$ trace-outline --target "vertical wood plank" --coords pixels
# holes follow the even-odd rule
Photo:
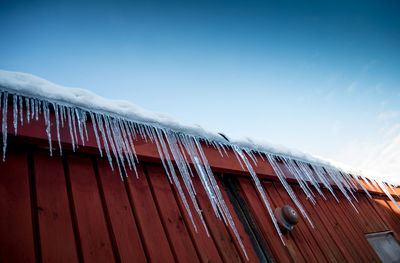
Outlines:
[[[154,262],[174,262],[175,260],[169,244],[158,212],[145,174],[141,165],[137,165],[137,169],[139,177],[138,180],[132,172],[126,181],[135,212],[135,217],[142,233],[144,245],[147,252],[149,261]]]
[[[301,218],[297,226],[288,234],[295,240],[297,245],[303,254],[304,258],[307,262],[316,262],[316,255],[317,249],[310,244],[311,240],[307,240],[303,233],[303,227],[306,227],[302,224],[308,223]],[[294,205],[281,184],[279,183],[274,183],[264,182],[264,190],[268,184],[268,191],[269,195],[274,202],[277,207],[281,207],[288,204],[292,206],[293,208],[298,209]],[[323,256],[320,260],[324,261],[326,260]],[[301,215],[298,216],[301,217]]]
[[[7,151],[6,162],[0,161],[0,251],[0,262],[35,262],[35,253],[33,232],[31,206],[30,190],[28,172],[27,157],[25,149],[16,150],[10,147]]]
[[[136,220],[133,215],[125,188],[124,183],[121,179],[117,170],[112,170],[108,162],[103,159],[96,159],[97,166],[102,189],[104,193],[104,197],[114,236],[120,257],[122,262],[131,262],[133,259],[138,262],[146,262],[146,258],[138,230],[136,224]]]
[[[357,206],[361,214],[357,214],[358,217],[361,222],[360,226],[363,229],[364,233],[370,233],[375,232],[384,231],[388,230],[386,225],[383,222],[381,218],[377,215],[375,210],[371,204],[366,200],[366,198],[370,198],[362,194],[357,194],[358,201]]]
[[[391,212],[391,210],[387,203],[386,204],[385,200],[375,196],[373,200],[371,200],[371,204],[373,205],[377,212],[384,221],[389,228],[389,230],[394,231],[395,235],[395,236],[400,242],[400,223],[395,220]]]
[[[208,197],[205,192],[204,187],[200,187],[196,189],[197,193],[198,203],[204,214],[204,217],[208,227],[210,234],[213,238],[222,258],[226,262],[241,262],[241,259],[237,250],[233,242],[233,238],[228,231],[226,226],[224,222],[218,219],[215,215]],[[197,176],[193,178],[194,185],[201,185],[200,179]]]
[[[345,259],[341,251],[336,244],[332,238],[330,234],[326,229],[326,227],[323,223],[319,215],[319,211],[315,209],[314,205],[310,203],[305,194],[300,188],[299,186],[294,186],[293,189],[303,206],[307,213],[311,218],[315,228],[313,229],[309,227],[311,233],[316,239],[319,245],[323,251],[329,262],[333,262],[337,261],[344,262]]]
[[[386,201],[390,208],[391,208],[393,216],[400,222],[400,211],[391,200],[388,200]]]
[[[321,214],[324,214],[326,216],[327,222],[329,222],[331,230],[336,233],[338,238],[336,243],[342,243],[347,252],[346,255],[347,260],[355,262],[360,262],[363,260],[360,256],[358,251],[354,247],[354,246],[348,236],[349,233],[343,229],[343,224],[341,220],[337,217],[337,213],[332,209],[332,205],[337,205],[337,201],[333,197],[326,189],[322,190],[327,199],[328,200],[324,200],[318,197],[318,203],[321,210]],[[341,202],[347,202],[347,200],[341,200]],[[349,255],[351,258],[347,258]]]
[[[85,262],[113,262],[115,258],[113,252],[101,200],[92,162],[90,158],[85,156],[69,155],[68,154],[67,159],[71,189],[79,234],[81,243],[83,258]]]
[[[235,225],[238,232],[243,245],[246,251],[248,258],[249,262],[256,262],[259,260],[252,243],[250,239],[250,238],[246,232],[242,223],[239,219],[234,208],[232,203],[230,201],[229,197],[221,183],[218,177],[217,179],[216,177],[219,188],[227,206],[230,212]],[[240,245],[236,239],[235,237],[234,239],[235,243],[238,251],[239,251],[241,257],[244,262],[247,261]],[[234,231],[230,228],[228,228],[228,229],[233,237],[234,235]]]
[[[187,227],[193,227],[191,226],[186,226],[178,207],[169,182],[164,171],[161,167],[149,165],[146,165],[145,169],[146,169],[153,193],[164,225],[169,238],[170,244],[175,253],[178,262],[199,262],[199,259],[192,241],[188,232]]]
[[[304,262],[302,255],[298,253],[297,249],[294,244],[290,243],[292,241],[286,242],[286,246],[283,245],[274,226],[266,209],[261,201],[258,197],[255,188],[251,184],[248,178],[244,178],[240,177],[242,178],[238,178],[240,189],[244,199],[253,215],[255,220],[260,228],[261,232],[266,243],[274,259],[280,262]]]
[[[78,258],[71,217],[66,185],[63,165],[62,160],[58,155],[50,157],[48,151],[38,151],[34,153],[34,168],[36,191],[38,211],[38,221],[40,234],[41,250],[42,258],[43,262],[77,262]]]
[[[192,225],[190,218],[179,195],[175,189],[171,187],[181,213],[185,221],[185,223],[188,227],[188,230],[194,243],[199,256],[202,262],[222,262],[222,258],[220,256],[215,243],[212,237],[208,236],[199,216],[198,216],[193,204],[189,200],[189,207],[192,212],[194,221],[197,227],[197,233]],[[193,182],[194,187],[196,190],[202,188],[202,185],[197,185]],[[183,184],[182,178],[180,178],[180,183]]]
[[[366,258],[367,261],[372,262],[379,262],[379,258],[372,247],[366,239],[363,231],[361,226],[360,219],[364,216],[368,216],[373,222],[374,218],[368,213],[368,209],[364,209],[359,203],[354,204],[358,207],[359,215],[349,203],[350,202],[341,202],[335,206],[337,213],[341,215],[343,220],[346,225],[348,230],[351,234],[351,238],[352,242],[356,247],[358,251],[363,251],[362,256]],[[344,200],[345,198],[342,194],[338,195]],[[360,199],[361,197],[357,198]]]

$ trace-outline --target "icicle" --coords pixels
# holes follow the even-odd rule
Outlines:
[[[26,108],[26,112],[27,112],[26,116],[28,124],[30,121],[30,100],[27,98],[25,98]]]
[[[38,121],[39,117],[39,110],[40,106],[39,108],[39,102],[41,102],[35,99],[34,102],[35,100],[34,104],[35,110],[34,108],[35,112],[35,120]]]
[[[214,142],[216,143],[213,143],[213,144],[218,151],[221,157],[224,157],[223,152],[222,154],[221,148],[218,143]]]
[[[71,141],[73,152],[75,152],[75,139],[73,133],[72,123],[71,114],[71,110],[70,108],[66,108],[67,115],[68,121],[69,130]]]
[[[204,167],[200,160],[200,156],[199,156],[192,140],[186,136],[182,136],[181,140],[192,161],[192,162],[195,166],[194,167],[196,171],[199,176],[201,182],[211,203],[212,207],[217,218],[221,219],[220,212],[218,209],[218,200],[207,174]]]
[[[46,127],[46,132],[48,137],[49,147],[50,156],[52,156],[52,148],[51,131],[51,125],[50,114],[50,110],[47,102],[43,102],[43,111],[44,119]]]
[[[106,133],[104,128],[103,123],[101,116],[101,115],[96,113],[95,115],[97,123],[98,126],[103,139],[103,142],[104,148],[106,152],[107,157],[112,170],[114,170],[113,164],[112,163],[112,159],[109,148],[106,136]],[[93,128],[95,128],[94,125]]]
[[[15,137],[17,135],[18,121],[18,102],[17,100],[18,98],[16,94],[14,94],[13,97],[13,124]]]
[[[283,163],[288,170],[296,179],[299,184],[300,187],[303,191],[308,199],[314,204],[316,203],[314,196],[310,188],[308,187],[307,180],[304,179],[301,171],[299,171],[293,162],[295,161],[291,160],[287,159],[289,158],[282,157],[282,159]]]
[[[38,99],[37,98],[38,112],[37,116],[42,114],[42,101]]]
[[[349,182],[345,175],[340,171],[336,169],[335,170],[335,174],[337,178],[347,190],[353,197],[356,202],[358,202],[358,200],[354,193],[355,192],[352,186]]]
[[[255,157],[253,156],[251,151],[247,149],[243,149],[243,150],[250,158],[253,162],[256,167],[257,165],[257,161]]]
[[[362,188],[369,198],[372,199],[372,197],[369,192],[364,186],[357,176],[354,176],[355,179]]]
[[[286,182],[284,174],[280,168],[274,157],[270,154],[266,154],[269,161],[280,181],[283,186],[291,198],[298,208],[303,217],[307,219],[311,226],[314,228],[314,227],[310,219],[302,206],[298,200],[295,194],[289,184]]]
[[[60,154],[62,157],[62,149],[60,135],[60,120],[59,105],[54,103],[52,104],[55,114],[56,124],[57,136],[59,148]]]
[[[386,183],[386,185],[388,185],[390,189],[394,192],[396,196],[400,199],[400,197],[396,190],[394,189],[394,185],[392,184]]]
[[[234,222],[227,207],[220,191],[217,183],[206,158],[200,144],[199,140],[193,137],[193,139],[197,147],[198,151],[199,152],[203,162],[203,164],[210,180],[212,186],[219,202],[219,206],[222,208],[222,212],[223,218],[226,224],[228,222],[230,227],[232,230],[241,248],[245,255],[246,259],[248,259],[248,257],[246,251],[242,242],[239,235]]]
[[[113,125],[116,132],[117,138],[120,145],[120,147],[119,147],[124,154],[128,164],[128,165],[131,171],[134,165],[134,159],[131,151],[129,145],[126,133],[121,124],[121,120],[117,118],[113,120]]]
[[[400,212],[400,207],[399,205],[387,189],[386,187],[382,181],[378,181],[377,183],[382,190],[387,196],[390,200],[396,207]]]
[[[116,142],[117,149],[119,154],[122,158],[123,163],[125,159],[128,166],[130,170],[132,170],[132,166],[134,162],[133,156],[130,151],[128,145],[126,141],[126,136],[124,136],[119,124],[119,119],[115,118],[112,121],[112,128],[114,139]]]
[[[108,116],[101,115],[102,118],[104,122],[104,126],[105,134],[107,135],[107,139],[111,147],[111,149],[114,155],[116,163],[118,168],[119,174],[121,177],[122,180],[123,178],[121,168],[119,161],[119,159],[118,154],[113,141],[110,129],[110,122]]]
[[[339,200],[336,195],[330,183],[327,179],[325,175],[326,173],[324,169],[322,167],[314,165],[311,165],[311,166],[318,178],[323,184],[330,192],[337,202],[339,203]]]
[[[190,139],[192,139],[199,153],[204,167],[207,175],[213,188],[214,192],[216,195],[218,202],[217,201],[217,206],[220,211],[220,214],[222,218],[227,225],[227,223],[232,224],[229,222],[227,222],[227,220],[224,207],[224,202],[217,183],[214,176],[212,171],[208,163],[208,161],[203,152],[200,141],[197,138],[193,137]]]
[[[353,179],[354,179],[353,176],[345,172],[341,172],[340,170],[340,175],[341,173],[344,179],[351,188],[352,190],[357,191],[358,189]]]
[[[188,154],[187,150],[186,150],[184,145],[183,145],[182,141],[184,137],[184,135],[183,134],[179,134],[177,138],[177,141],[181,152],[187,167],[192,178],[194,175],[190,166],[190,164],[187,158],[186,154]]]
[[[90,140],[89,139],[87,129],[87,124],[86,126],[87,120],[87,116],[86,112],[80,111],[81,113],[81,118],[83,125],[84,130],[86,138],[86,141]]]
[[[116,160],[117,165],[120,176],[123,181],[123,176],[121,168],[119,156],[113,141],[111,132],[110,128],[110,124],[109,117],[103,115],[101,116],[104,121],[104,125],[106,134],[113,153]]]
[[[198,207],[195,197],[194,190],[193,192],[194,187],[190,177],[189,173],[181,155],[176,139],[171,133],[164,132],[164,134],[170,149],[182,178],[187,191],[191,199],[194,206]],[[176,176],[174,172],[171,172],[175,185],[178,189],[178,191],[184,204],[186,210],[191,220],[193,227],[197,233],[197,227],[195,223],[191,212],[185,196],[179,184],[179,180],[173,176]],[[196,209],[200,217],[201,215],[200,208]],[[170,169],[173,169],[170,165]],[[177,184],[178,181],[178,186]]]
[[[96,121],[92,112],[89,112],[90,118],[91,118],[92,126],[95,136],[97,145],[99,150],[100,156],[103,157],[102,151],[100,143],[100,141],[96,125]]]
[[[254,182],[258,192],[260,195],[265,205],[277,232],[280,238],[282,243],[286,246],[286,245],[279,227],[269,202],[264,191],[264,190],[258,177],[251,166],[246,157],[238,147],[234,145],[232,148],[239,162],[240,162],[240,157],[246,166],[248,168],[247,169],[252,177],[253,181]]]
[[[18,99],[20,111],[20,124],[22,127],[23,123],[23,100],[22,96],[18,96]]]
[[[163,138],[164,135],[168,142],[168,135],[166,131],[165,130],[161,130],[155,129],[156,133],[158,137],[158,140],[160,144],[163,151],[163,155],[165,158],[167,162],[169,170],[169,173],[177,189],[181,199],[190,218],[192,222],[194,228],[197,233],[197,228],[185,196],[178,178],[175,172],[175,169],[170,158],[167,147]],[[170,149],[172,154],[177,154],[176,149],[175,147],[170,144],[169,143]],[[185,171],[182,171],[181,174],[185,184],[189,184],[186,180],[187,178],[188,177],[184,175]],[[183,164],[179,161],[179,157],[176,155],[178,157],[175,160],[179,166],[178,165],[178,169],[182,169],[184,168],[180,165]],[[190,190],[191,186],[186,185],[187,190],[190,192]],[[195,200],[194,202],[197,204]]]
[[[125,162],[123,146],[122,140],[118,128],[115,123],[115,119],[108,118],[108,122],[111,133],[111,137],[114,143],[114,144],[117,154],[116,158],[120,160],[120,166],[122,166],[122,169],[125,175],[127,174],[125,166]],[[130,166],[129,160],[127,157],[126,160],[129,166]],[[123,174],[121,172],[121,178],[123,178]],[[107,126],[106,124],[106,128],[107,130]]]
[[[337,185],[339,189],[350,203],[352,206],[356,211],[358,214],[358,211],[356,207],[354,205],[351,199],[348,195],[346,190],[343,186],[342,184],[337,177],[337,170],[330,168],[325,168],[325,169],[327,173],[332,179],[336,185]]]
[[[76,116],[78,125],[78,129],[82,143],[83,146],[85,146],[85,142],[84,138],[82,125],[82,121],[80,117],[80,110],[76,108],[75,107],[75,111],[74,111]]]
[[[167,176],[170,183],[171,185],[172,183],[172,179],[171,177],[168,169],[165,162],[165,158],[161,148],[161,144],[159,139],[158,136],[157,128],[152,128],[151,132],[153,133],[153,136],[155,139],[156,146],[165,171],[166,171]]]
[[[129,128],[131,132],[134,139],[134,140],[138,140],[135,129],[134,124],[134,122],[128,122]],[[153,130],[155,129],[153,128],[152,128]]]
[[[126,132],[129,142],[131,148],[130,148],[134,156],[137,163],[139,163],[135,148],[134,146],[132,137],[131,132],[128,121],[123,120],[122,123]],[[137,176],[138,178],[138,173]],[[154,141],[154,138],[153,139]]]
[[[65,106],[60,106],[60,115],[61,123],[61,127],[64,128],[64,122],[68,121],[66,119],[66,113]]]
[[[35,101],[32,97],[30,100],[31,110],[31,119],[33,122],[35,115]]]
[[[312,171],[308,164],[300,161],[294,161],[293,159],[293,163],[297,164],[297,165],[300,169],[306,176],[309,182],[311,182],[311,183],[317,191],[323,198],[325,200],[326,200],[326,196],[323,193],[315,177],[314,176]]]
[[[137,124],[136,126],[142,139],[144,139],[147,143],[147,138],[144,132],[142,124]]]
[[[128,155],[132,166],[135,172],[137,178],[138,178],[138,174],[135,163],[135,157],[137,161],[137,158],[134,146],[132,141],[130,135],[128,135],[128,130],[126,129],[125,120],[118,120],[118,122],[119,128],[122,133],[122,137],[125,148],[125,152],[126,151]],[[134,157],[133,155],[134,152]]]
[[[146,125],[143,127],[145,128],[146,136],[148,136],[151,142],[154,142],[154,138],[151,133],[150,131],[150,127]]]
[[[378,183],[375,179],[371,179],[370,181],[372,182],[376,189],[380,189],[380,187]]]
[[[360,176],[363,181],[372,189],[374,188],[374,187],[366,177],[362,176]],[[361,184],[361,181],[360,182]]]
[[[229,156],[227,152],[224,144],[220,142],[217,142],[217,143],[222,149],[226,156],[229,158]]]
[[[173,179],[173,174],[171,173],[175,173],[170,158],[168,150],[163,137],[162,133],[163,133],[162,129],[157,129],[156,127],[155,131],[157,135],[157,138],[159,142],[163,153],[162,154],[165,159],[166,163],[168,166],[168,168],[170,179]],[[172,172],[171,170],[172,167]]]
[[[7,119],[8,103],[8,93],[9,92],[5,91],[3,93],[3,101],[2,120],[2,126],[3,144],[3,163],[5,160],[7,144],[7,123],[8,117]],[[0,107],[1,109],[1,105],[0,103]],[[1,100],[1,96],[0,98]]]
[[[237,153],[233,147],[232,148],[232,149],[238,161],[238,162],[240,165],[243,171],[244,170],[245,170],[241,160],[241,157],[240,159]]]
[[[69,113],[71,117],[72,123],[72,127],[74,138],[75,144],[76,142],[76,148],[79,148],[79,144],[76,128],[75,113],[73,108],[69,108]]]
[[[263,153],[261,152],[257,152],[260,157],[262,160],[262,161],[266,161],[265,160],[263,156]]]

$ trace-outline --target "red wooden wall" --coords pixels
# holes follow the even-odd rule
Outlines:
[[[364,235],[368,233],[382,232],[392,230],[399,241],[400,213],[386,197],[376,196],[372,199],[361,193],[356,194],[359,202],[355,204],[358,214],[341,193],[336,191],[340,200],[339,204],[325,189],[324,193],[328,200],[324,200],[318,195],[316,206],[308,201],[299,186],[291,185],[314,224],[314,229],[302,218],[298,225],[288,235],[284,235],[286,246],[281,245],[270,221],[267,213],[251,182],[248,178],[241,177],[237,180],[241,193],[250,209],[260,229],[268,247],[274,259],[281,262],[293,261],[298,262],[380,262],[379,258],[373,250]],[[295,208],[295,206],[279,182],[263,180],[263,185],[273,208],[288,204]]]
[[[231,230],[215,217],[210,203],[197,177],[193,178],[198,202],[204,214],[210,237],[206,235],[193,207],[191,206],[199,232],[195,231],[174,186],[170,185],[162,167],[155,145],[141,140],[134,143],[140,160],[138,180],[133,173],[123,182],[117,171],[112,171],[106,160],[99,157],[92,130],[88,122],[89,140],[86,147],[81,146],[76,154],[71,151],[69,131],[60,130],[64,153],[62,158],[54,148],[54,157],[49,157],[46,134],[43,119],[18,128],[18,137],[13,137],[11,122],[6,162],[0,162],[0,262],[175,262],[246,262],[245,258]],[[380,261],[363,234],[390,230],[394,232],[396,238],[400,240],[400,211],[378,190],[373,188],[374,198],[370,199],[361,191],[356,194],[359,200],[356,204],[359,214],[355,211],[344,197],[338,192],[340,204],[325,190],[328,201],[318,198],[315,206],[311,204],[293,180],[289,180],[314,224],[314,229],[302,218],[293,231],[284,237],[287,246],[283,246],[268,214],[247,172],[243,171],[234,157],[222,158],[216,149],[204,146],[204,151],[214,172],[247,252],[250,262],[258,262],[258,258],[249,235],[246,231],[222,185],[222,176],[231,178],[250,213],[266,247],[274,261],[287,262],[367,262]],[[262,180],[263,187],[273,208],[288,204],[295,206],[278,181],[269,163],[260,161],[255,170]],[[52,135],[57,133],[52,125]]]
[[[200,220],[195,216],[199,232],[196,233],[174,187],[170,185],[162,167],[158,164],[146,163],[138,164],[139,180],[132,174],[127,180],[121,181],[118,173],[111,170],[107,161],[93,154],[65,152],[63,156],[49,156],[48,151],[32,145],[11,142],[7,155],[7,161],[0,163],[0,262],[146,262],[246,262],[245,258],[230,229],[215,217],[207,197],[198,179],[194,180],[199,204],[204,213],[210,236],[202,229]],[[269,252],[275,261],[286,262],[379,262],[377,256],[365,238],[363,234],[391,230],[399,237],[400,231],[400,213],[384,196],[375,196],[373,200],[358,192],[358,215],[342,195],[338,204],[327,192],[328,201],[324,201],[320,198],[315,206],[308,201],[298,186],[292,185],[314,224],[314,230],[303,218],[291,233],[284,236],[286,247],[282,245],[267,213],[249,177],[225,174],[231,176],[257,225]],[[294,205],[279,182],[264,179],[262,183],[273,208],[287,204]],[[222,191],[244,243],[251,262],[259,261],[249,238],[238,218],[226,192]]]
[[[8,151],[6,163],[0,162],[0,208],[2,212],[0,218],[0,262],[120,262],[175,262],[241,262],[245,259],[232,234],[224,223],[215,218],[207,196],[200,185],[200,181],[195,180],[199,204],[204,213],[210,233],[208,238],[199,220],[196,216],[196,222],[200,232],[196,233],[173,186],[169,183],[161,165],[145,164],[138,165],[139,179],[133,174],[125,181],[121,180],[118,172],[112,171],[107,161],[94,155],[65,153],[62,157],[58,156],[50,157],[48,151],[17,146],[11,146]],[[254,252],[247,241],[246,247],[250,258],[256,260]]]

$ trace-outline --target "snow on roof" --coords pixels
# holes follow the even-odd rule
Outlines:
[[[226,143],[225,139],[218,134],[203,129],[200,125],[183,123],[166,114],[154,112],[144,109],[130,102],[122,100],[112,100],[104,98],[90,91],[84,89],[61,86],[39,77],[30,74],[0,70],[0,87],[11,92],[16,92],[21,95],[30,96],[55,101],[62,104],[76,106],[87,110],[100,112],[117,116],[140,122],[174,130],[174,131],[192,135],[197,137],[219,142]],[[237,140],[230,140],[230,142],[236,144],[241,147],[262,152],[267,152],[309,162],[335,167],[341,170],[354,174],[368,174],[373,179],[377,178],[382,179],[382,176],[372,176],[368,171],[364,171],[330,160],[297,150],[282,146],[274,145],[270,143],[262,142],[249,138]],[[400,179],[394,181],[392,177],[389,183],[400,184]]]
[[[30,96],[45,99],[63,104],[76,106],[85,109],[115,115],[132,120],[171,129],[175,131],[190,134],[198,137],[220,142],[225,143],[226,141],[218,134],[204,130],[200,125],[183,123],[166,114],[153,112],[142,108],[130,102],[121,100],[112,100],[101,97],[90,91],[84,89],[60,86],[44,79],[30,74],[0,70],[0,86],[11,92],[16,92],[21,95]],[[286,156],[314,163],[320,163],[325,165],[329,165],[329,163],[312,155],[296,150],[263,142],[256,141],[250,138],[238,140],[231,140],[231,142],[250,149],[265,152]]]

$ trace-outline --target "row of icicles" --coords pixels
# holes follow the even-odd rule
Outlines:
[[[217,218],[224,221],[232,230],[246,257],[246,252],[207,159],[202,149],[201,142],[218,150],[221,156],[229,158],[227,149],[232,150],[241,167],[249,172],[258,191],[269,213],[283,244],[285,244],[272,209],[261,184],[252,166],[257,166],[257,154],[263,161],[268,160],[283,186],[305,219],[314,227],[310,219],[286,180],[286,176],[278,162],[282,162],[287,171],[292,174],[310,201],[315,204],[315,194],[312,187],[326,200],[325,196],[321,190],[320,184],[327,188],[334,197],[338,201],[330,182],[334,182],[353,207],[358,212],[351,199],[358,201],[354,194],[358,189],[355,181],[364,189],[367,195],[371,197],[357,177],[340,171],[331,167],[326,167],[267,152],[262,152],[240,147],[235,144],[227,142],[219,142],[159,127],[84,109],[56,102],[14,94],[10,94],[6,91],[0,91],[0,107],[2,114],[3,162],[6,156],[7,136],[8,101],[12,101],[13,128],[16,136],[20,125],[39,120],[39,115],[43,117],[49,144],[50,155],[52,155],[52,143],[50,107],[54,114],[60,155],[62,155],[60,129],[69,129],[69,133],[73,151],[77,149],[80,143],[83,147],[88,139],[87,121],[89,116],[92,124],[93,130],[100,155],[103,156],[103,148],[112,170],[116,162],[122,181],[127,173],[127,169],[135,171],[137,177],[136,164],[138,160],[133,143],[140,137],[155,144],[167,176],[171,184],[175,185],[196,232],[197,228],[185,194],[172,161],[174,159],[186,192],[200,219],[207,234],[209,233],[200,208],[196,200],[196,193],[192,180],[195,171],[199,177]],[[400,209],[384,184],[371,180],[376,187],[380,187]],[[368,180],[364,181],[372,187]]]

